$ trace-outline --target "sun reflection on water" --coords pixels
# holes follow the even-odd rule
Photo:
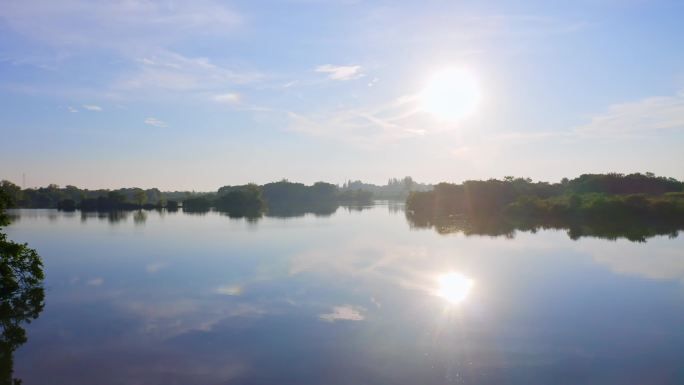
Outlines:
[[[437,295],[452,304],[458,304],[467,298],[474,284],[473,280],[462,274],[457,272],[449,272],[438,277],[438,288],[436,292]]]

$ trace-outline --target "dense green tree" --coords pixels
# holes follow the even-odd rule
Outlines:
[[[74,211],[77,207],[76,203],[73,199],[67,198],[68,199],[61,200],[58,204],[57,208],[60,210],[67,211]]]
[[[0,189],[0,385],[20,384],[21,380],[13,378],[13,355],[15,350],[27,341],[27,335],[21,324],[30,322],[38,317],[44,306],[44,290],[42,284],[44,277],[42,266],[42,261],[37,252],[26,245],[10,241],[2,231],[2,227],[6,226],[9,222],[5,209],[14,203],[11,197]]]
[[[231,217],[243,217],[254,218],[259,217],[265,208],[265,204],[260,187],[254,184],[250,184],[238,188],[224,189],[222,194],[218,194],[215,203],[217,210],[228,213]]]
[[[189,198],[184,200],[182,205],[183,207],[183,211],[196,212],[202,212],[209,211],[213,205],[212,199],[208,196],[198,196],[200,197]]]
[[[134,194],[134,198],[136,203],[141,207],[147,202],[147,195],[144,190],[138,189]]]
[[[108,192],[107,197],[112,204],[121,204],[125,202],[126,198],[124,194],[118,191],[112,191]]]
[[[22,189],[17,185],[11,182],[3,179],[0,183],[0,190],[6,194],[7,198],[16,204],[18,204],[21,202],[23,194],[22,193]]]

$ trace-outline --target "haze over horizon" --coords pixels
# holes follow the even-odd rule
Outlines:
[[[291,1],[275,2],[221,1],[165,2],[129,1],[123,3],[74,1],[5,1],[0,4],[0,133],[0,177],[21,185],[24,172],[28,188],[52,183],[90,188],[157,187],[163,190],[210,191],[227,184],[266,183],[284,178],[309,184],[318,181],[341,183],[352,178],[383,185],[390,177],[412,176],[416,181],[429,183],[495,178],[511,175],[552,182],[586,173],[643,172],[684,180],[684,51],[682,47],[684,3],[676,1],[582,1],[565,4],[536,1],[511,2],[433,2]]]

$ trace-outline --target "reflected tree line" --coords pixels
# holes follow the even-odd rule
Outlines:
[[[332,183],[318,182],[310,186],[285,180],[262,185],[251,184],[236,186],[223,186],[215,193],[184,200],[182,206],[184,212],[197,213],[206,213],[212,209],[234,218],[240,218],[257,219],[263,216],[276,217],[295,217],[311,213],[318,216],[329,216],[335,213],[340,206],[353,207],[362,207],[372,203],[373,195],[369,191],[359,190],[341,189]]]
[[[141,210],[156,210],[160,212],[174,212],[181,209],[185,212],[193,214],[202,214],[214,210],[233,218],[244,218],[255,220],[263,216],[286,218],[300,216],[310,213],[319,216],[331,216],[341,206],[349,209],[362,208],[371,204],[374,199],[399,201],[403,202],[412,191],[429,191],[433,185],[418,183],[408,176],[401,179],[391,178],[386,185],[378,185],[356,181],[348,181],[340,186],[324,182],[319,182],[309,185],[283,180],[262,185],[251,184],[234,186],[223,186],[215,192],[174,191],[163,192],[158,189],[124,188],[112,190],[98,189],[94,190],[84,189],[69,185],[63,188],[52,183],[46,187],[23,189],[10,181],[4,180],[0,182],[0,189],[10,197],[17,207],[26,208],[55,208],[65,212],[81,211],[83,220],[94,217],[90,213],[96,213],[95,217],[115,223],[128,218],[127,212],[139,211],[133,216],[137,223],[143,223],[147,215]]]
[[[6,208],[11,207],[13,203],[10,196],[3,191],[0,191],[0,329],[0,385],[20,384],[21,380],[13,377],[13,357],[16,350],[27,341],[27,335],[23,325],[36,319],[44,308],[45,295],[43,285],[44,275],[42,261],[36,251],[23,244],[12,242],[1,229],[9,223],[9,218],[5,212]]]
[[[238,213],[219,210],[211,207],[206,209],[198,210],[187,209],[171,211],[167,209],[157,210],[152,211],[162,216],[179,212],[189,215],[195,215],[202,216],[214,212],[228,217],[232,219],[243,219],[253,222],[257,222],[262,218],[280,218],[284,219],[304,216],[308,214],[312,214],[317,217],[328,217],[333,215],[341,208],[351,212],[354,211],[362,211],[373,206],[369,205],[338,204],[329,206],[318,206],[288,207],[282,210],[274,209],[253,213]],[[139,225],[145,224],[150,214],[144,210],[125,211],[117,210],[111,210],[109,211],[94,211],[66,212],[62,214],[68,216],[80,216],[80,221],[85,222],[91,220],[106,221],[113,225],[126,222],[132,219],[134,224]],[[16,214],[10,214],[10,218],[12,222],[21,220],[21,216]],[[51,220],[57,220],[58,216],[56,214],[53,216],[47,216]],[[404,206],[397,206],[397,208],[390,209],[391,212],[397,212],[399,207]]]
[[[657,177],[652,174],[586,174],[572,180],[564,179],[559,183],[533,182],[528,179],[508,177],[502,180],[468,181],[461,184],[440,183],[430,192],[413,192],[406,202],[406,217],[414,228],[433,228],[441,234],[458,232],[469,235],[513,236],[515,231],[536,231],[540,229],[562,229],[567,231],[570,238],[575,239],[585,236],[613,239],[624,238],[641,243],[654,236],[663,235],[674,237],[684,228],[684,183],[672,178]]]
[[[205,215],[211,212],[216,212],[234,219],[244,219],[255,222],[264,217],[279,218],[291,218],[312,214],[319,217],[327,217],[333,215],[341,207],[351,211],[360,211],[369,207],[373,202],[368,195],[359,200],[357,195],[353,195],[351,200],[349,194],[338,194],[337,190],[317,190],[310,186],[285,182],[291,185],[300,185],[289,191],[290,186],[285,186],[283,190],[264,189],[268,192],[264,195],[260,186],[250,185],[224,188],[217,194],[207,194],[184,201],[180,207],[167,207],[153,209],[160,215],[172,214],[182,210],[183,213],[191,215]],[[135,224],[144,224],[148,218],[147,210],[80,210],[81,221],[85,222],[92,219],[105,220],[113,224],[127,221],[132,217]],[[65,215],[70,215],[71,211],[66,209]],[[284,182],[278,182],[279,187],[283,187]]]
[[[363,206],[373,202],[373,192],[354,187],[350,184],[339,187],[331,183],[319,182],[309,186],[282,180],[282,181],[260,185],[252,184],[222,187],[215,192],[207,193],[185,192],[161,192],[157,189],[126,188],[114,190],[94,190],[80,189],[74,186],[59,187],[55,185],[34,189],[23,189],[8,181],[0,181],[0,189],[8,195],[18,207],[29,208],[55,208],[67,212],[79,210],[83,213],[105,213],[110,221],[115,222],[127,218],[126,211],[139,211],[133,216],[139,222],[144,222],[145,215],[141,210],[155,210],[166,212],[173,212],[182,208],[184,212],[201,214],[214,210],[235,218],[257,219],[264,215],[276,217],[286,217],[299,216],[308,213],[324,216],[331,215],[341,206]],[[391,180],[389,186],[374,186],[379,191],[385,189],[409,192],[411,188],[422,187],[407,176],[401,183],[397,180]],[[83,214],[84,220],[92,216]]]

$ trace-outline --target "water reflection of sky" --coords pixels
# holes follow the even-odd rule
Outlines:
[[[47,306],[39,318],[27,328],[30,341],[16,352],[15,373],[28,384],[108,384],[131,383],[160,384],[339,384],[360,383],[437,384],[450,383],[683,383],[684,346],[684,241],[657,236],[644,244],[586,238],[573,242],[562,232],[518,233],[515,239],[456,235],[443,236],[431,231],[411,231],[403,216],[383,206],[361,211],[339,209],[332,217],[263,218],[254,223],[215,214],[147,213],[144,223],[134,218],[90,217],[46,211],[27,211],[8,229],[9,235],[38,249],[46,263]],[[465,299],[455,306],[440,295],[440,277],[455,273],[474,282]],[[446,284],[459,288],[458,278]]]

